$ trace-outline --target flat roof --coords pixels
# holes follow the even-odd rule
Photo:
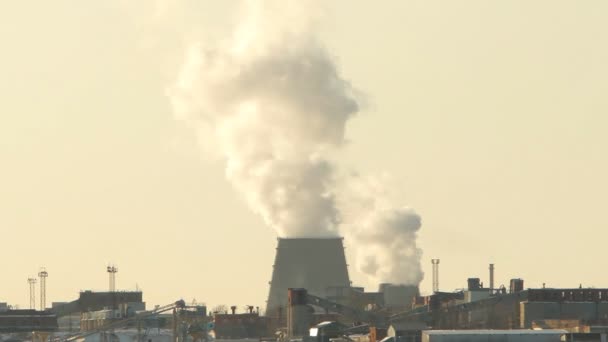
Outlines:
[[[515,329],[511,330],[424,330],[423,333],[430,335],[531,335],[554,334],[564,334],[568,333],[566,330],[554,329],[532,330],[526,329]]]

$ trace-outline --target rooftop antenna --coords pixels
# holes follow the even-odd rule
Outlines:
[[[433,259],[431,260],[433,265],[432,274],[433,279],[432,280],[433,293],[435,293],[439,291],[439,275],[438,271],[440,260],[441,259]]]
[[[38,274],[40,278],[40,293],[41,291],[40,298],[40,310],[43,311],[46,309],[46,278],[48,277],[48,273],[44,267],[43,266]]]
[[[28,278],[29,288],[29,289],[30,309],[35,310],[36,305],[35,300],[35,284],[37,283],[37,279],[33,278]]]
[[[118,271],[118,269],[113,265],[109,266],[107,266],[107,271],[109,275],[109,292],[114,292],[116,291],[115,284],[115,276]]]

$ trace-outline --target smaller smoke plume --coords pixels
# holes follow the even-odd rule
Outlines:
[[[395,206],[386,189],[387,179],[351,177],[342,185],[343,189],[339,207],[344,214],[343,229],[353,245],[355,252],[357,270],[376,283],[388,283],[408,285],[418,285],[422,280],[424,275],[421,265],[422,250],[417,246],[417,234],[421,226],[421,218],[412,208]]]
[[[416,235],[421,225],[420,216],[408,207],[401,208],[381,208],[372,213],[366,222],[362,223],[362,228],[358,233],[353,235],[358,242],[357,246],[357,265],[359,270],[379,282],[387,282],[397,284],[417,285],[422,280],[423,274],[420,265],[421,251],[416,244]]]

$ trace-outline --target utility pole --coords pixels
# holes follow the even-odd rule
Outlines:
[[[43,311],[46,309],[46,278],[48,277],[48,273],[44,267],[43,267],[38,274],[40,278],[40,292],[41,290],[40,299],[40,310]]]
[[[29,288],[29,295],[30,305],[30,309],[35,310],[36,306],[35,299],[35,284],[37,283],[37,279],[33,278],[28,278]]]

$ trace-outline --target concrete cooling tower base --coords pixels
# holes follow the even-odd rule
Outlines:
[[[324,297],[328,287],[347,287],[351,286],[347,267],[342,238],[279,238],[267,304],[267,315],[274,316],[276,312],[280,313],[287,303],[287,288],[305,288],[312,294]]]

